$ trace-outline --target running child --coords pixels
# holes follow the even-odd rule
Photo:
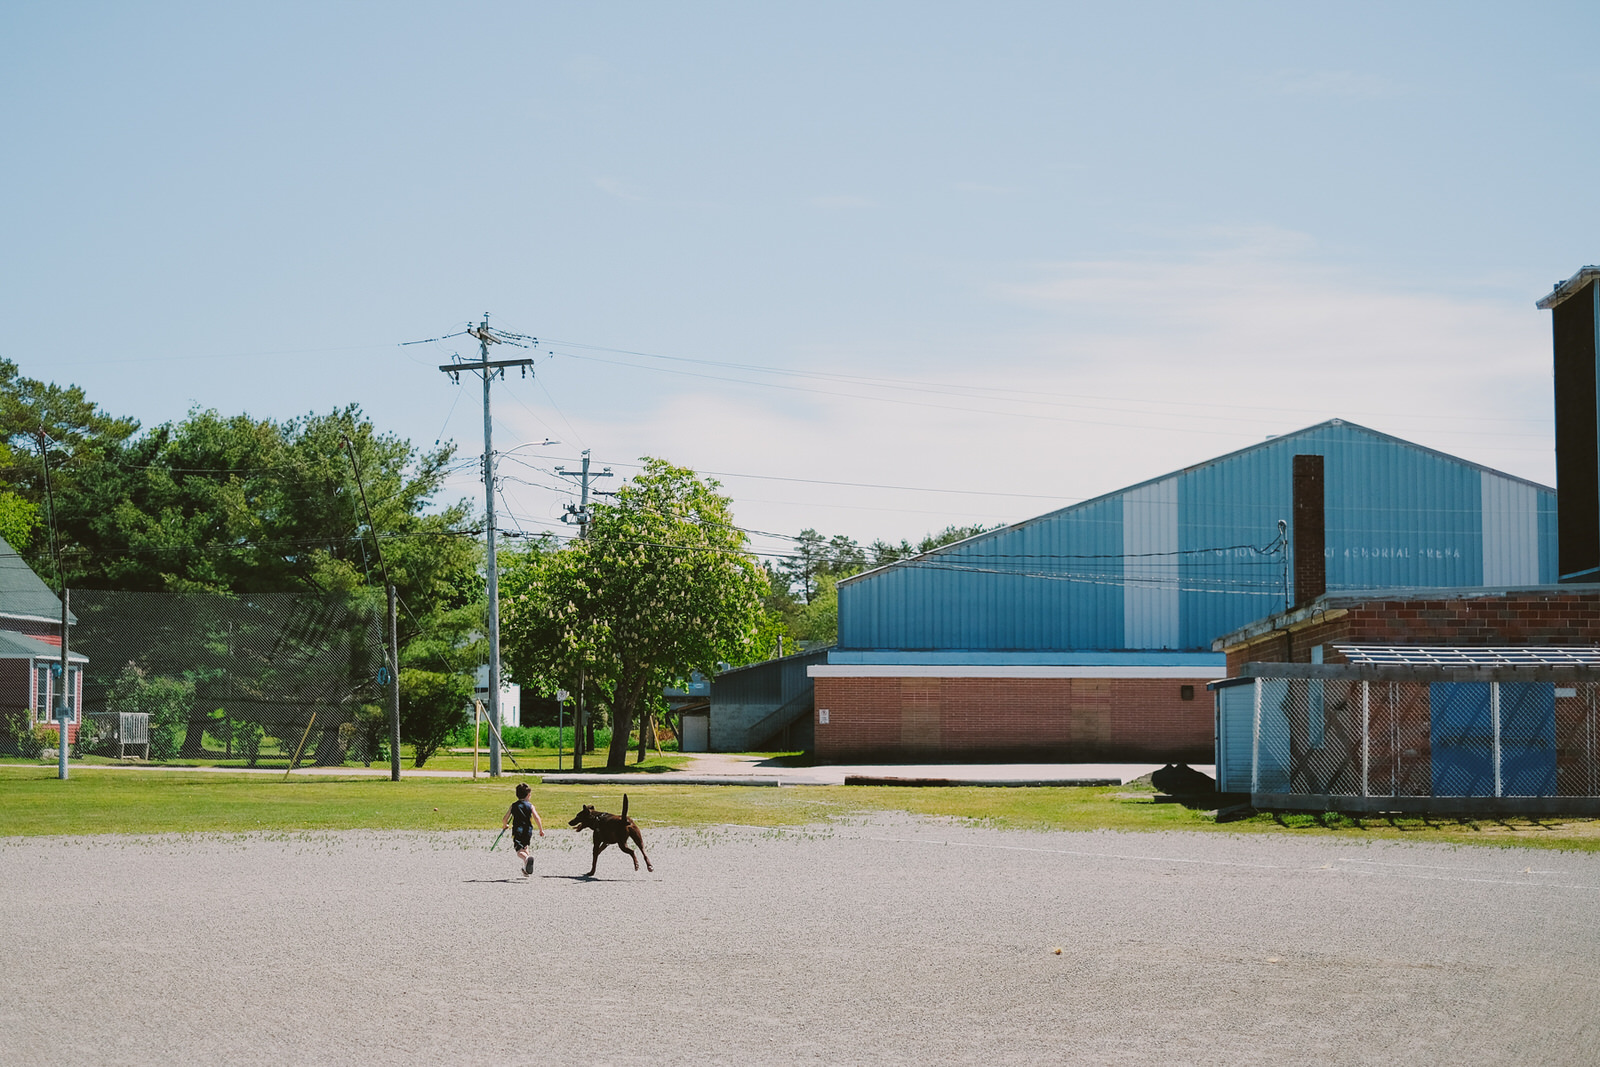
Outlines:
[[[522,861],[522,875],[530,876],[535,862],[530,851],[533,829],[537,824],[539,836],[544,836],[541,819],[537,810],[527,798],[532,790],[525,782],[516,786],[517,800],[510,806],[503,820],[502,831],[509,825],[513,831],[513,843],[517,855]]]

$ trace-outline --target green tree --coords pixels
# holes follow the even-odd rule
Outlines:
[[[836,579],[825,575],[817,579],[817,587],[810,602],[799,607],[790,623],[794,636],[810,645],[817,646],[828,646],[838,642],[838,596]]]
[[[16,493],[8,490],[0,489],[0,536],[8,545],[25,547],[31,544],[34,531],[39,523],[39,508]]]
[[[765,602],[770,628],[812,647],[838,642],[838,582],[864,570],[894,563],[1001,527],[950,525],[913,543],[905,539],[897,544],[876,540],[865,550],[849,537],[839,534],[827,539],[814,529],[804,529],[797,538],[797,550],[773,568],[774,585]]]
[[[36,535],[53,518],[58,532],[66,515],[83,508],[78,502],[85,498],[103,506],[108,503],[103,482],[108,472],[106,463],[139,428],[136,420],[111,416],[89,401],[79,386],[62,387],[22,376],[14,363],[0,358],[0,467],[1,498],[15,496],[8,505],[0,501],[0,511],[10,519],[2,534],[38,574],[57,576],[49,538]],[[56,506],[55,516],[42,513],[49,497]],[[71,554],[70,543],[60,546]]]
[[[478,554],[469,535],[472,515],[466,503],[430,511],[453,453],[450,445],[422,453],[397,436],[381,433],[353,406],[280,422],[196,409],[180,422],[160,425],[105,458],[96,493],[66,494],[60,524],[71,555],[69,579],[75,585],[104,588],[247,593],[298,591],[330,592],[380,585],[377,542],[382,541],[393,579],[409,602],[426,602],[442,587],[453,592],[477,565]],[[352,460],[353,450],[372,515],[369,529]]]
[[[558,549],[540,545],[507,569],[501,642],[514,675],[548,692],[568,685],[581,669],[611,691],[612,739],[606,767],[622,770],[636,715],[651,713],[665,684],[685,681],[694,670],[713,676],[722,662],[743,662],[759,639],[767,574],[746,549],[746,535],[732,523],[729,499],[716,491],[720,485],[658,459],[646,459],[643,471],[620,489],[613,503],[594,505],[587,538]]]
[[[468,710],[473,694],[472,678],[459,673],[402,668],[400,675],[401,715],[401,734],[414,746],[414,766],[421,767],[455,731],[468,721]]]
[[[966,526],[951,524],[941,531],[926,535],[915,545],[904,539],[897,544],[875,539],[869,549],[872,567],[880,567],[990,531],[1000,529],[1004,524],[987,527],[981,524]]]

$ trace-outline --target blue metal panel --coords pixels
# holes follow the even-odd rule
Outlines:
[[[1219,792],[1251,792],[1255,683],[1250,681],[1243,684],[1224,684],[1214,690],[1217,713],[1216,774]]]
[[[1559,579],[1557,501],[1554,493],[1541,492],[1539,499],[1539,584],[1555,584]]]
[[[839,648],[958,649],[1014,651],[1114,648],[1122,646],[1122,539],[1120,498],[1113,497],[985,535],[844,584],[840,590]]]
[[[1494,796],[1493,734],[1489,683],[1434,683],[1430,685],[1430,734],[1433,796]]]
[[[1494,749],[1495,745],[1491,687],[1489,683],[1434,683],[1430,687],[1433,792],[1437,796],[1495,796]],[[1547,683],[1501,683],[1499,689],[1500,793],[1506,796],[1550,796],[1556,794],[1554,687]]]
[[[1178,584],[1178,648],[1206,650],[1215,637],[1284,607],[1287,597],[1283,559],[1253,551],[1274,541],[1278,519],[1292,520],[1292,459],[1301,453],[1325,455],[1327,581],[1329,589],[1469,587],[1483,583],[1483,467],[1336,419],[1142,484],[848,580],[840,586],[840,649],[845,650],[960,650],[974,652],[1023,652],[1125,649],[1124,546],[1149,540],[1125,536],[1123,498],[1130,492],[1176,477],[1179,566],[1173,570]],[[1538,575],[1553,581],[1555,564],[1554,492],[1536,486],[1539,512]]]
[[[1552,796],[1557,794],[1555,728],[1554,685],[1542,683],[1501,683],[1499,687],[1502,772],[1502,793],[1506,796]]]

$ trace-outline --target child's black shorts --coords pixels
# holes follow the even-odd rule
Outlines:
[[[531,845],[532,836],[530,832],[527,834],[513,834],[513,841],[514,849],[519,851],[526,849]]]

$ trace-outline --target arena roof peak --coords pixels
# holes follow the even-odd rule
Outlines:
[[[1078,509],[1087,508],[1122,494],[1207,468],[1255,452],[1280,446],[1287,441],[1335,428],[1353,430],[1377,440],[1394,444],[1551,493],[1553,488],[1458,456],[1435,449],[1341,418],[1332,418],[1282,434],[1270,435],[1265,440],[1150,478],[1078,501],[1026,519],[860,572],[840,580],[841,586],[969,546],[978,541],[1003,535]]]

